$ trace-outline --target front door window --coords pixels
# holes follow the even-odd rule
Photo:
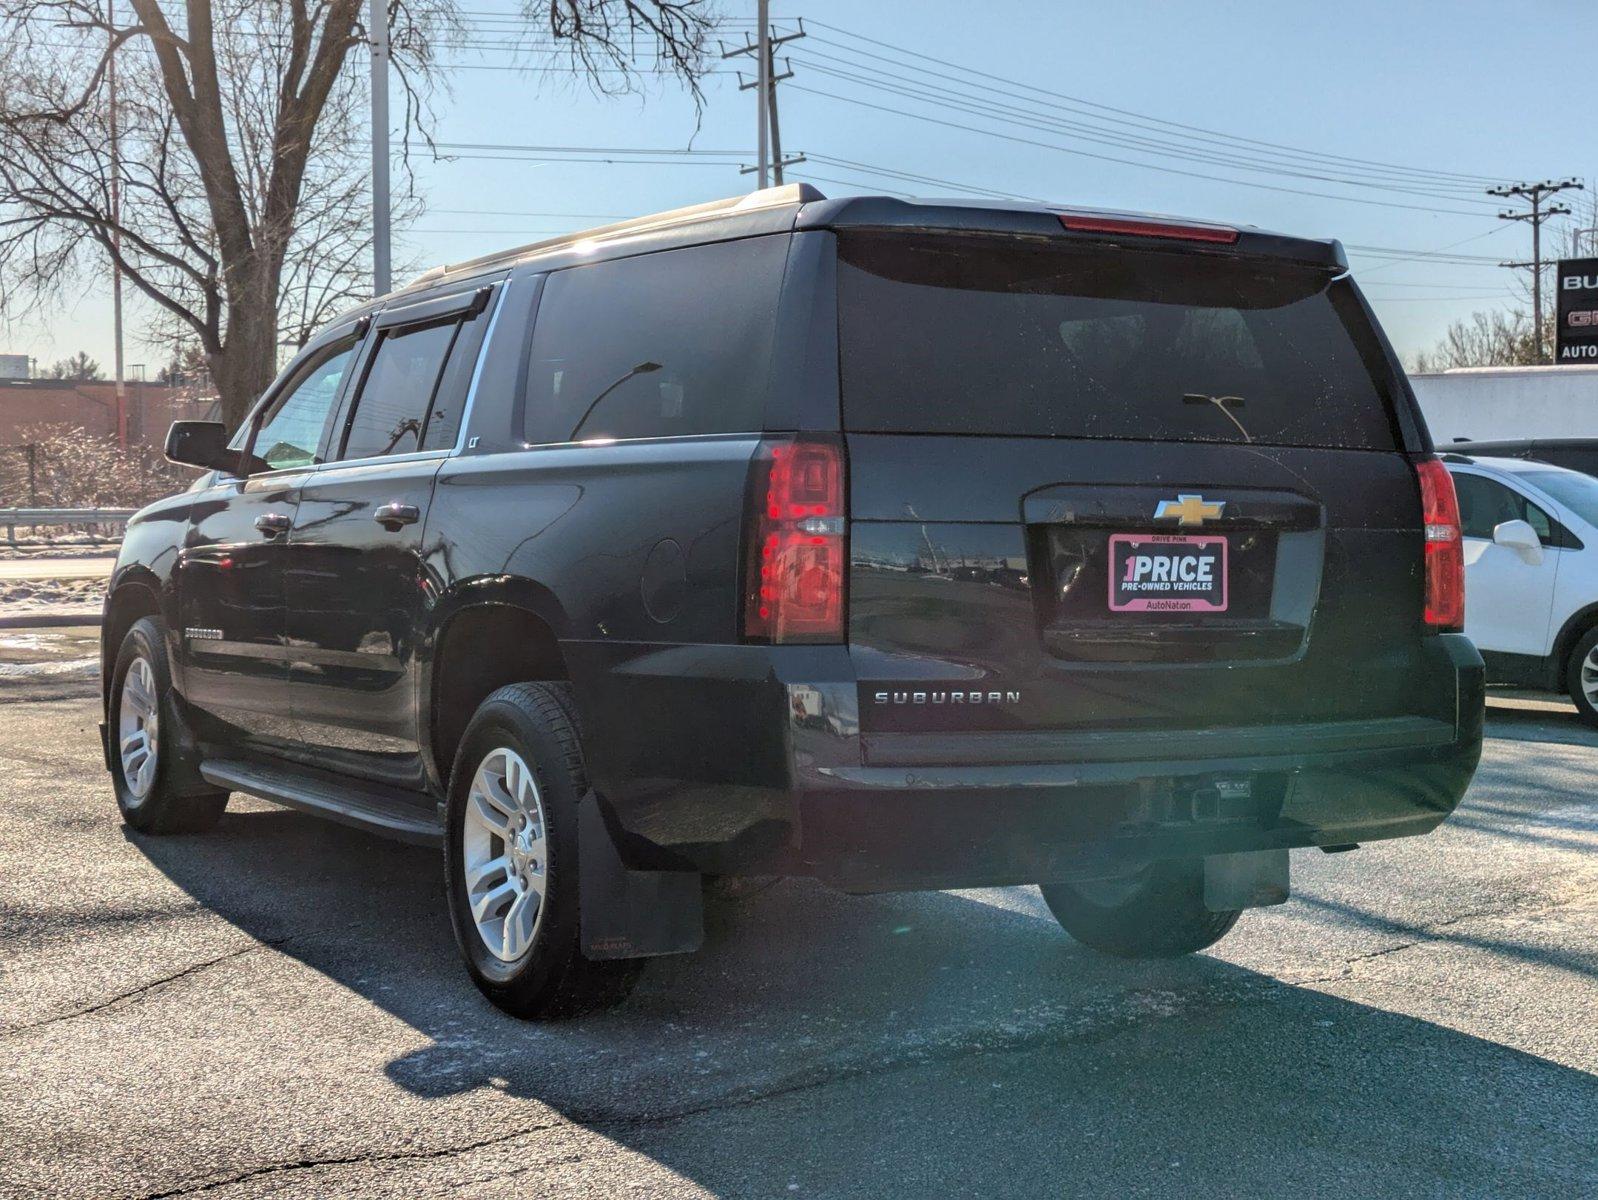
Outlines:
[[[267,470],[312,466],[320,461],[317,452],[327,420],[355,347],[353,341],[334,345],[305,365],[261,415],[252,442],[251,452],[266,464]]]

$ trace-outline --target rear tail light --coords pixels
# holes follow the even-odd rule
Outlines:
[[[845,463],[842,448],[836,441],[808,437],[762,441],[751,468],[745,554],[747,572],[743,624],[745,640],[765,642],[841,642],[844,638],[847,533]]]
[[[1127,218],[1073,214],[1061,214],[1059,219],[1065,229],[1075,232],[1126,235],[1225,244],[1233,244],[1238,241],[1239,232],[1236,228],[1214,225],[1189,224],[1142,218]]]
[[[1425,457],[1416,462],[1422,505],[1425,541],[1424,546],[1425,624],[1435,632],[1457,632],[1463,630],[1465,593],[1462,537],[1460,515],[1453,480],[1445,465],[1435,457]]]

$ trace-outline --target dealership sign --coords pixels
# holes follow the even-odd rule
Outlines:
[[[1598,258],[1561,260],[1557,266],[1557,296],[1556,363],[1589,363],[1598,365]]]

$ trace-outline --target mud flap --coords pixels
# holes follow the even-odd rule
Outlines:
[[[594,960],[637,958],[698,951],[704,940],[702,882],[699,872],[631,870],[622,861],[596,796],[590,791],[580,799],[578,829],[580,864],[580,935],[584,957]]]
[[[1211,911],[1225,911],[1282,904],[1290,897],[1289,851],[1281,849],[1206,856],[1204,863],[1204,904]]]

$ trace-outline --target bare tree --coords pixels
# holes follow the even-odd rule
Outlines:
[[[370,219],[361,129],[366,100],[363,75],[350,55],[367,41],[362,0],[129,0],[0,0],[0,271],[8,280],[0,311],[45,306],[113,260],[158,312],[157,340],[197,343],[205,354],[226,420],[236,423],[276,371],[280,346],[300,345],[333,310],[369,291]],[[711,17],[702,0],[524,0],[522,18],[566,46],[573,62],[601,91],[616,89],[601,73],[628,78],[644,55],[685,82],[697,99]],[[431,90],[440,77],[433,46],[459,23],[451,0],[388,0],[393,62],[404,91],[406,131],[428,137]],[[116,156],[110,147],[110,75],[114,69],[118,91]]]
[[[1454,321],[1432,351],[1418,353],[1412,369],[1422,373],[1464,367],[1530,365],[1538,363],[1535,334],[1529,311],[1517,310],[1507,311],[1475,312],[1471,317]]]

